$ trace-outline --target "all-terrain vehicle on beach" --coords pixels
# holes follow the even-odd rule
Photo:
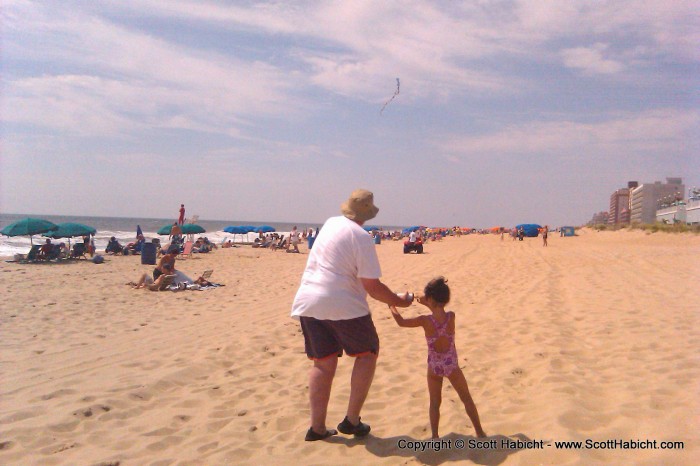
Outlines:
[[[419,254],[423,254],[423,244],[421,239],[418,239],[414,242],[410,242],[407,238],[404,242],[403,250],[404,254],[409,254],[407,253],[415,252]]]

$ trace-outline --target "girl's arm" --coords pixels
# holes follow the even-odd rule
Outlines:
[[[399,312],[395,306],[389,306],[391,311],[392,315],[399,326],[404,327],[423,327],[423,316],[418,316],[418,317],[406,319],[401,316]]]

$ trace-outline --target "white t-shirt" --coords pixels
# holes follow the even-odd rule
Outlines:
[[[415,231],[411,231],[409,235],[409,242],[413,242],[412,243],[416,241],[416,235]]]
[[[370,314],[365,291],[360,278],[377,279],[381,277],[381,270],[372,238],[361,226],[343,216],[329,218],[320,231],[310,252],[306,267],[302,277],[301,283],[294,300],[291,313],[292,317],[306,316],[324,320],[347,320]]]

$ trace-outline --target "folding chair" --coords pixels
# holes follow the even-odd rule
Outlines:
[[[160,280],[159,285],[153,284],[148,287],[152,291],[164,291],[168,289],[175,279],[175,274],[171,275],[164,275]]]
[[[83,243],[75,243],[73,247],[73,249],[70,256],[71,259],[78,259],[82,258],[86,260],[87,260],[85,244]]]

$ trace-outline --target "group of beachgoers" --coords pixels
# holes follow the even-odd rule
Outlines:
[[[363,228],[363,224],[376,216],[379,210],[374,204],[373,193],[363,189],[354,191],[341,206],[342,215],[329,218],[319,232],[310,251],[300,285],[292,305],[291,316],[299,321],[304,339],[306,356],[312,361],[309,379],[310,426],[305,435],[305,441],[319,441],[341,433],[361,438],[370,434],[371,426],[362,421],[360,414],[372,383],[379,351],[379,340],[367,300],[367,295],[388,305],[390,313],[400,327],[423,329],[428,347],[427,382],[430,399],[429,414],[432,437],[439,438],[439,427],[442,385],[445,377],[458,393],[478,437],[486,437],[476,407],[469,392],[466,379],[459,365],[455,345],[455,312],[445,310],[450,300],[450,290],[444,277],[432,278],[418,296],[408,292],[397,294],[380,280],[381,272],[374,241]],[[337,426],[337,430],[326,427],[326,417],[338,361],[343,352],[354,358],[346,416]],[[405,319],[397,308],[408,308],[414,301],[428,308],[432,315]]]

